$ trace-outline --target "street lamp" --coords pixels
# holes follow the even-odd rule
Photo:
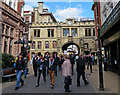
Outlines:
[[[99,19],[99,15],[98,4],[98,0],[96,0],[96,4],[97,12],[97,25],[98,39],[98,49],[99,47],[98,52],[99,66],[99,84],[100,82],[99,86],[99,90],[103,90],[102,91],[104,90],[103,77],[102,63],[102,58],[101,51],[100,38],[100,32]]]
[[[22,40],[20,39],[17,41],[13,43],[16,44],[22,44],[23,48],[22,46],[22,50],[21,53],[24,54],[25,48],[25,46],[23,45],[27,44],[26,48],[28,48],[29,50],[30,45],[29,47],[28,43],[32,43],[32,41],[27,41],[27,43],[24,39],[24,36]]]

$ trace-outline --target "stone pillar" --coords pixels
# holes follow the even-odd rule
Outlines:
[[[7,53],[9,53],[10,41],[10,37],[11,27],[9,27],[9,31],[8,33],[9,39],[8,37],[8,42],[7,45],[8,43],[7,48]]]
[[[71,28],[69,28],[69,36],[72,36]]]
[[[91,36],[93,36],[93,28],[91,28]]]
[[[4,44],[5,40],[5,36],[3,36],[2,39],[2,53],[4,53],[4,46],[5,42]],[[5,34],[6,30],[6,25],[4,23],[4,30],[3,34]]]

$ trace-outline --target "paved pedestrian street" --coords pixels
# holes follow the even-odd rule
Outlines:
[[[76,73],[74,69],[74,75],[72,77],[73,81],[72,82],[71,90],[72,92],[70,93],[118,93],[118,85],[119,81],[118,83],[119,78],[118,75],[115,74],[109,71],[103,73],[104,79],[104,84],[105,90],[103,91],[99,91],[99,75],[98,77],[99,73],[98,71],[99,69],[97,65],[95,66],[94,64],[93,68],[93,72],[91,75],[87,69],[86,72],[86,77],[89,82],[89,84],[88,85],[84,85],[82,79],[81,80],[81,86],[79,87],[75,86],[77,85],[76,82],[77,78],[76,80]],[[47,81],[45,85],[42,78],[41,77],[40,85],[39,87],[35,87],[36,83],[36,79],[33,75],[32,70],[32,66],[29,66],[30,72],[30,74],[26,77],[28,78],[24,79],[24,86],[20,87],[21,88],[16,91],[14,89],[16,85],[16,81],[8,82],[3,83],[2,86],[2,93],[66,93],[63,88],[64,87],[63,82],[63,80],[62,71],[58,71],[58,76],[56,77],[55,75],[55,85],[54,89],[51,89],[50,86],[50,82],[49,75],[47,75]]]

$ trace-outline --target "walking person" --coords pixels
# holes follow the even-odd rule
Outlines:
[[[20,82],[21,82],[21,86],[25,85],[24,84],[24,82],[21,77],[23,72],[25,68],[25,60],[23,58],[21,53],[20,52],[18,59],[16,60],[16,64],[15,68],[16,76],[17,79],[16,86],[15,90],[18,90],[20,86]]]
[[[63,57],[60,53],[59,58],[59,71],[63,68],[61,67],[64,61]]]
[[[54,57],[53,59],[53,54],[52,53],[50,54],[49,63],[47,65],[49,72],[51,83],[51,87],[53,90],[54,86],[54,77],[55,71],[57,64],[55,61]]]
[[[103,59],[104,67],[104,71],[107,71],[107,59],[105,55]]]
[[[47,52],[44,57],[45,64],[48,64],[49,62],[49,53]],[[46,68],[47,70],[46,71],[48,75],[49,73],[49,72],[48,68]]]
[[[28,63],[27,58],[24,58],[25,61],[24,66],[25,64],[24,74],[24,78],[26,78],[28,71]]]
[[[31,59],[31,64],[33,64],[34,76],[37,77],[37,62],[38,58],[34,53],[32,60]]]
[[[84,83],[86,86],[89,82],[88,83],[85,77],[85,63],[84,58],[83,60],[81,55],[76,61],[77,67],[76,66],[77,76],[77,87],[81,86],[80,85],[80,78],[82,75],[82,78],[84,82]]]
[[[90,55],[88,55],[88,64],[87,68],[89,71],[89,65],[90,67],[90,71],[92,74],[92,59]]]
[[[45,84],[46,82],[46,65],[44,60],[43,55],[39,55],[39,58],[37,62],[38,68],[38,74],[36,87],[40,86],[39,85],[40,77],[41,77],[41,73],[42,73],[44,81]]]
[[[62,69],[64,78],[64,88],[66,92],[71,92],[70,88],[68,87],[71,85],[72,79],[71,80],[72,72],[72,66],[70,62],[69,56],[65,55],[64,59],[65,57],[65,60],[62,65]]]
[[[72,65],[72,76],[73,74],[75,61],[74,60],[74,55],[72,55],[74,54],[70,55],[70,61]]]
[[[56,65],[55,72],[55,76],[57,76],[57,66],[59,62],[59,57],[57,57],[57,53],[55,53],[54,56],[55,61],[54,61]]]
[[[92,65],[94,65],[95,58],[93,54],[91,58],[92,58]]]

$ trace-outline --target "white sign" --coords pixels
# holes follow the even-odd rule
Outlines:
[[[64,50],[64,55],[67,55],[67,50]]]

